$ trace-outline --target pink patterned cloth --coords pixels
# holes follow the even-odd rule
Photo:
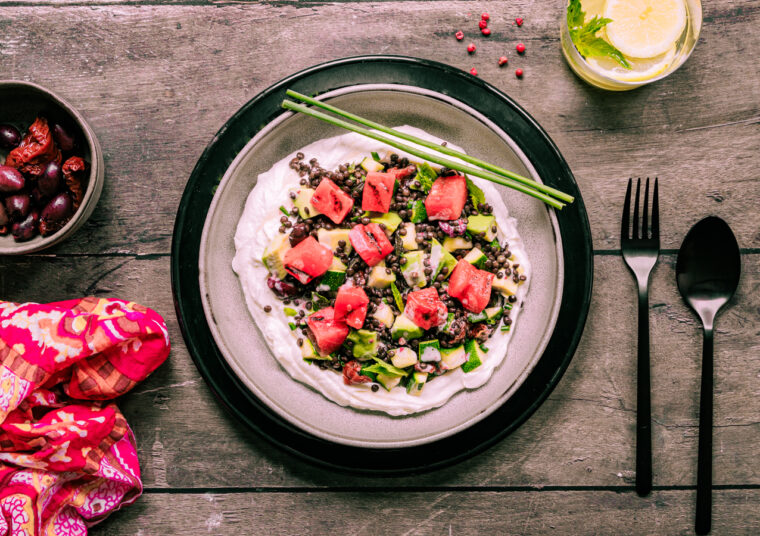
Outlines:
[[[0,302],[0,536],[28,536],[40,534],[62,536],[86,535],[88,527],[101,521],[112,512],[135,501],[143,493],[134,437],[125,419],[115,404],[107,401],[128,391],[152,372],[167,358],[170,347],[167,329],[162,317],[152,310],[131,302],[93,297],[48,304]]]

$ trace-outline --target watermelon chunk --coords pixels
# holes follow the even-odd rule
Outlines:
[[[364,211],[387,213],[390,209],[391,202],[396,178],[393,174],[388,173],[370,172],[366,177],[363,188],[362,207]]]
[[[429,220],[455,220],[460,217],[467,199],[467,188],[465,175],[458,175],[440,177],[434,181],[432,187],[425,200],[425,206]]]
[[[339,288],[334,306],[334,318],[337,320],[343,320],[348,325],[356,329],[360,329],[364,323],[368,309],[369,299],[364,290],[360,287],[355,287],[344,285]]]
[[[320,276],[326,272],[333,261],[333,252],[327,247],[319,243],[317,240],[310,236],[286,252],[284,256],[284,264],[285,270],[298,280],[301,284],[306,284],[316,277]]]
[[[326,307],[310,315],[306,320],[308,331],[310,338],[315,344],[320,354],[324,356],[329,354],[340,348],[350,331],[346,323],[340,320],[334,318],[334,309],[331,307]]]
[[[392,175],[396,179],[400,180],[409,176],[416,171],[416,166],[410,165],[403,168],[388,168],[387,173]]]
[[[311,205],[321,213],[337,224],[341,223],[352,208],[354,202],[352,197],[344,191],[328,178],[323,178],[317,187],[310,201]]]
[[[437,290],[432,287],[408,293],[404,314],[408,317],[418,326],[426,330],[445,323],[448,313],[446,305],[441,301]]]
[[[349,233],[349,239],[354,249],[369,266],[374,266],[394,250],[393,246],[384,232],[377,223],[371,223],[367,225],[358,224]]]
[[[463,259],[456,264],[449,281],[448,294],[452,297],[459,299],[465,309],[474,313],[480,313],[487,305],[490,300],[491,286],[495,274],[477,268]]]

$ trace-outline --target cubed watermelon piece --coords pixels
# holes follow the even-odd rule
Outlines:
[[[477,268],[463,259],[458,262],[453,271],[449,281],[448,294],[452,297],[459,299],[465,309],[475,313],[480,313],[487,305],[490,300],[491,286],[495,274]]]
[[[466,178],[462,175],[458,175],[440,177],[434,181],[432,187],[425,200],[425,206],[428,220],[455,220],[460,217],[467,199],[467,191]]]
[[[317,187],[310,201],[311,205],[321,213],[337,224],[341,223],[352,208],[354,202],[352,197],[344,191],[328,178],[323,178]]]
[[[374,266],[394,250],[393,246],[383,230],[375,223],[371,223],[367,225],[358,224],[349,233],[349,239],[354,249],[369,266]]]
[[[445,323],[448,313],[446,305],[441,301],[437,290],[433,287],[429,287],[421,290],[410,292],[407,297],[404,313],[409,318],[418,326],[426,330]]]
[[[321,355],[327,355],[340,348],[350,331],[348,326],[344,321],[335,319],[335,312],[333,307],[326,307],[310,315],[306,320],[309,335]]]
[[[363,211],[368,211],[385,213],[389,212],[395,183],[395,176],[389,173],[369,172],[366,177],[363,188],[362,207]]]
[[[392,175],[395,179],[400,180],[409,176],[416,171],[416,166],[410,165],[403,168],[388,168],[387,173]]]
[[[334,316],[336,320],[343,320],[350,326],[356,329],[360,329],[364,323],[368,309],[369,299],[364,290],[360,287],[344,285],[339,288],[335,302],[334,307],[335,312]]]
[[[325,273],[328,269],[333,261],[333,252],[327,247],[319,243],[317,240],[310,236],[286,252],[284,256],[284,265],[287,272],[297,279],[300,283],[305,284]]]

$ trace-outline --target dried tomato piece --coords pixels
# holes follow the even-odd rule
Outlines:
[[[55,144],[46,119],[39,116],[30,127],[27,134],[18,146],[10,152],[6,158],[5,165],[13,167],[24,173],[35,176],[40,176],[49,162],[56,159],[60,163],[62,156]]]
[[[84,193],[83,182],[86,165],[83,159],[77,156],[73,156],[66,160],[61,169],[66,184],[73,197],[73,206],[75,211],[78,209],[83,199]]]
[[[343,375],[344,383],[347,385],[372,382],[372,379],[361,374],[362,365],[357,360],[352,360],[345,364],[343,371]]]

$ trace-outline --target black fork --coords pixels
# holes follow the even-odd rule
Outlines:
[[[621,233],[621,244],[622,256],[637,281],[639,301],[638,324],[637,395],[636,486],[637,493],[641,496],[649,494],[652,487],[651,407],[650,392],[649,324],[648,317],[648,291],[649,277],[659,255],[659,228],[658,181],[655,177],[652,200],[651,227],[648,222],[649,177],[646,181],[643,204],[643,218],[639,219],[639,209],[641,178],[637,182],[632,227],[630,232],[630,211],[632,187],[632,178],[628,183],[622,218]]]

